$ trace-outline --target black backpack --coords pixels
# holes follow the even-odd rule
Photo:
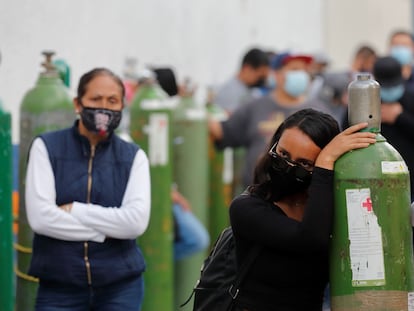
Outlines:
[[[202,265],[200,277],[196,284],[190,297],[182,306],[186,305],[194,295],[194,302],[193,311],[227,311],[231,309],[238,295],[240,286],[251,265],[252,265],[260,250],[260,246],[255,246],[250,253],[241,267],[238,267],[236,258],[235,243],[231,226],[222,231],[222,232],[216,241],[210,253]]]

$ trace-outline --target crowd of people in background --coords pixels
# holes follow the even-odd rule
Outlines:
[[[414,46],[413,36],[409,31],[397,30],[389,34],[386,53],[380,56],[374,47],[366,44],[357,45],[350,59],[349,67],[341,70],[331,70],[332,57],[323,52],[309,54],[302,51],[271,51],[255,47],[248,49],[241,58],[239,68],[221,84],[213,88],[213,103],[224,109],[230,117],[224,122],[209,121],[209,131],[219,149],[230,147],[244,150],[244,164],[241,180],[242,188],[250,184],[252,180],[253,168],[259,156],[274,131],[289,115],[298,110],[306,108],[313,108],[329,114],[339,123],[341,131],[347,127],[347,89],[358,73],[369,73],[381,84],[382,112],[382,128],[385,136],[392,145],[396,144],[410,170],[414,168],[413,158],[408,146],[412,141],[410,124],[414,124],[413,108],[409,105],[414,88],[413,56]],[[151,69],[159,80],[160,84],[169,96],[179,96],[181,84],[177,82],[172,68],[159,68],[155,67]],[[138,84],[136,77],[132,84],[130,79],[125,80],[127,102],[131,100]],[[383,57],[392,57],[394,67],[398,63],[401,68],[392,67],[389,60],[389,66],[378,64]],[[392,76],[397,71],[401,73],[400,77]],[[414,199],[414,189],[411,195]]]
[[[270,52],[256,48],[247,51],[236,74],[216,89],[216,103],[228,111],[229,119],[223,122],[210,122],[210,132],[216,140],[217,147],[242,147],[246,149],[246,154],[243,181],[245,187],[252,182],[253,168],[259,156],[274,130],[290,115],[295,111],[306,108],[313,108],[327,113],[336,119],[342,130],[348,127],[347,118],[347,89],[358,73],[370,73],[381,85],[382,134],[400,152],[410,171],[414,171],[413,150],[414,137],[412,129],[414,122],[414,104],[412,100],[414,85],[413,59],[414,43],[412,34],[404,30],[397,30],[389,34],[386,53],[380,56],[373,46],[362,44],[356,48],[348,68],[341,70],[330,70],[331,58],[325,53],[306,54],[300,51],[274,51]],[[414,199],[414,177],[411,177],[411,194]]]

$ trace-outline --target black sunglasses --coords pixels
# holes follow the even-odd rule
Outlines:
[[[281,156],[276,152],[276,149],[278,142],[277,140],[268,153],[272,157],[271,165],[274,170],[279,171],[292,172],[296,179],[301,182],[306,182],[310,179],[312,174],[312,170],[307,169],[303,167],[300,163],[288,159]]]

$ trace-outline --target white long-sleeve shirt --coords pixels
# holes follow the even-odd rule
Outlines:
[[[45,144],[41,138],[35,138],[31,148],[27,167],[25,196],[27,217],[32,230],[37,233],[54,238],[69,241],[89,241],[102,242],[108,237],[122,239],[134,239],[144,233],[149,223],[150,211],[150,184],[149,161],[144,151],[140,149],[135,156],[121,206],[117,207],[105,207],[94,204],[87,204],[79,202],[73,202],[72,211],[68,213],[56,205],[56,195],[54,175]]]

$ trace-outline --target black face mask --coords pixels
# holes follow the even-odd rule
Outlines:
[[[295,164],[289,164],[287,160],[274,153],[270,156],[272,157],[272,162],[271,167],[269,171],[270,181],[271,186],[274,192],[272,199],[275,201],[279,200],[287,196],[302,192],[308,188],[311,182],[312,172],[305,169],[299,165]]]
[[[122,118],[122,111],[108,110],[110,109],[93,108],[83,107],[83,108],[80,114],[83,124],[89,131],[97,133],[102,136],[112,133],[119,125]]]
[[[264,87],[266,83],[266,78],[262,78],[258,79],[254,84],[249,85],[250,89],[251,88],[258,87],[256,88]]]

